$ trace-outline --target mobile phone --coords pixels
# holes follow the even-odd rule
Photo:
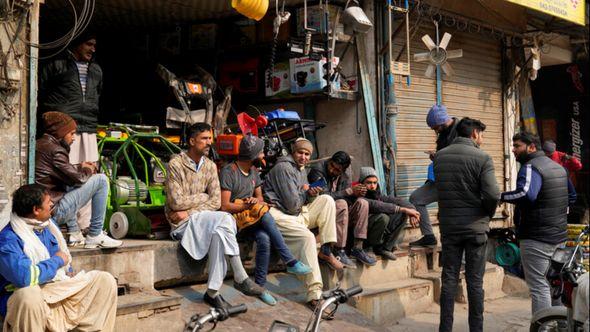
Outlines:
[[[325,179],[324,178],[320,178],[320,179],[314,182],[309,185],[311,189],[312,188],[316,187],[320,187],[322,188],[327,187],[327,183]]]

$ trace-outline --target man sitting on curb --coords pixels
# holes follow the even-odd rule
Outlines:
[[[359,183],[363,184],[367,189],[365,197],[369,204],[369,210],[370,214],[368,226],[368,230],[367,245],[372,246],[375,254],[381,256],[385,259],[393,260],[397,259],[394,253],[398,244],[403,238],[405,231],[406,222],[408,219],[413,226],[417,228],[420,218],[420,214],[411,203],[405,200],[394,196],[386,196],[381,194],[379,187],[379,181],[376,170],[371,167],[360,167]]]
[[[367,254],[363,249],[363,245],[367,237],[367,226],[369,214],[369,205],[367,201],[362,198],[366,192],[366,188],[360,184],[353,186],[351,184],[351,174],[350,170],[351,158],[345,151],[338,151],[328,160],[314,164],[311,168],[307,179],[312,183],[321,179],[325,180],[326,184],[325,193],[331,196],[335,201],[336,206],[337,248],[336,256],[346,267],[356,268],[356,264],[348,258],[345,250],[348,238],[348,230],[351,226],[354,230],[354,246],[350,252],[352,256],[365,265],[371,266],[376,264],[376,260]]]
[[[18,331],[68,331],[74,329],[85,331],[113,331],[116,317],[117,299],[117,286],[114,278],[109,273],[100,271],[80,272],[74,276],[70,267],[72,259],[63,236],[58,228],[50,220],[52,205],[49,193],[39,184],[21,186],[13,195],[12,214],[8,223],[0,226],[0,313],[4,318],[3,332]]]
[[[49,193],[55,207],[52,218],[59,225],[65,224],[69,235],[68,246],[85,246],[85,248],[94,248],[98,247],[111,248],[121,246],[122,242],[109,237],[103,230],[109,186],[107,177],[103,174],[96,174],[95,164],[83,162],[80,169],[69,163],[69,149],[74,140],[77,124],[69,115],[58,112],[46,112],[42,117],[45,133],[36,143],[35,168],[35,182],[43,186]],[[85,239],[77,224],[77,212],[89,202],[91,202],[92,210],[88,234]]]
[[[248,134],[241,140],[237,160],[225,166],[220,172],[221,194],[221,209],[234,215],[241,235],[256,241],[255,272],[254,280],[261,288],[266,284],[271,252],[271,247],[274,247],[287,267],[287,272],[297,275],[303,275],[311,273],[311,268],[300,262],[295,258],[287,246],[271,215],[268,211],[268,206],[264,201],[261,188],[262,182],[258,170],[253,164],[264,159],[264,141],[258,137]],[[277,300],[266,290],[259,299],[270,305],[275,305]]]
[[[208,254],[208,288],[204,296],[204,301],[211,306],[217,308],[225,308],[229,305],[218,292],[221,287],[227,271],[227,265],[226,258],[231,263],[234,279],[234,287],[246,295],[258,297],[262,295],[264,290],[249,278],[241,262],[236,236],[237,230],[236,223],[232,215],[226,212],[217,211],[221,205],[221,195],[219,179],[215,163],[206,157],[210,150],[212,139],[211,126],[205,123],[195,123],[188,128],[187,138],[188,150],[172,157],[168,165],[168,172],[166,182],[166,201],[165,210],[166,216],[172,228],[171,237],[176,240],[180,240],[182,247],[196,260],[201,260]]]
[[[312,273],[305,276],[305,282],[308,289],[307,297],[308,305],[314,309],[322,295],[322,278],[318,262],[318,256],[332,268],[336,270],[342,270],[344,265],[332,255],[332,245],[337,241],[335,219],[335,204],[333,198],[327,195],[320,195],[321,188],[309,188],[305,166],[308,162],[313,151],[313,144],[308,139],[298,138],[293,146],[291,155],[279,158],[276,164],[267,175],[263,186],[265,199],[272,207],[270,211],[289,248],[297,258],[312,269]],[[309,229],[318,227],[322,245],[319,255],[316,249],[316,240],[314,235]]]

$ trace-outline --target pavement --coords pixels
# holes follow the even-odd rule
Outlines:
[[[486,301],[484,305],[484,331],[524,332],[529,330],[531,314],[531,298],[509,296],[502,298]],[[404,332],[419,332],[438,331],[440,308],[436,303],[428,312],[410,316],[402,319],[395,324],[386,327],[389,331]],[[453,332],[468,332],[467,313],[468,308],[467,304],[455,303],[454,325]]]

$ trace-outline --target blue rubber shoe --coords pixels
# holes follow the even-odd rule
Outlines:
[[[308,266],[297,260],[296,264],[291,267],[287,267],[287,272],[296,275],[303,275],[308,274],[312,272],[312,269]]]
[[[268,291],[264,291],[259,297],[263,302],[267,304],[272,306],[276,305],[277,301],[276,300]]]
[[[351,256],[355,257],[357,261],[358,261],[368,266],[372,266],[376,265],[376,259],[367,254],[363,249],[362,249],[355,248],[351,249]]]

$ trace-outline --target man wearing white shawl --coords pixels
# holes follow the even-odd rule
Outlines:
[[[50,196],[42,186],[35,184],[22,186],[14,193],[10,222],[0,230],[0,313],[4,318],[4,331],[66,331],[76,328],[85,331],[113,331],[115,322],[117,302],[117,286],[115,280],[110,274],[100,271],[80,272],[74,275],[70,266],[71,256],[62,234],[50,219],[52,206]]]

